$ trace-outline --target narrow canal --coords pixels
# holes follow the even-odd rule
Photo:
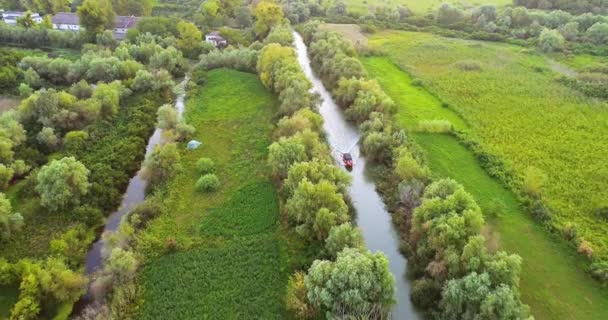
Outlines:
[[[361,153],[358,145],[359,133],[355,125],[346,120],[341,109],[336,104],[322,82],[312,71],[306,47],[300,35],[294,32],[295,44],[299,63],[305,74],[313,84],[313,90],[321,96],[322,101],[319,107],[320,112],[324,119],[324,129],[335,158],[339,164],[341,152],[350,152],[354,160],[354,167],[350,173],[352,177],[352,184],[349,191],[356,213],[357,225],[362,229],[367,246],[372,252],[381,251],[387,256],[391,269],[396,281],[396,304],[392,311],[392,319],[422,319],[421,314],[415,310],[410,300],[410,282],[406,276],[407,268],[407,261],[399,250],[399,237],[392,223],[390,215],[376,189],[373,181],[366,171],[366,162]]]
[[[109,216],[104,227],[102,234],[113,232],[117,230],[123,217],[132,209],[145,200],[145,192],[147,183],[141,175],[141,171],[138,171],[130,180],[119,208]],[[90,276],[103,267],[104,249],[105,242],[101,236],[97,241],[93,243],[87,254],[85,262],[85,275]],[[184,111],[185,88],[188,78],[186,77],[178,86],[178,93],[175,104],[175,108],[177,112],[178,118],[181,118]],[[146,157],[153,151],[155,146],[162,143],[162,130],[157,127],[148,141],[145,152]],[[89,303],[93,302],[93,297],[89,287],[86,294],[75,304],[72,314],[75,315],[80,313]]]

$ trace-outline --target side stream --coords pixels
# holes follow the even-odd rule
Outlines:
[[[145,193],[147,182],[142,178],[140,169],[130,180],[119,208],[109,216],[103,229],[102,235],[108,233],[116,231],[120,224],[121,220],[127,213],[145,200]],[[104,243],[103,237],[100,237],[97,241],[93,243],[86,256],[85,263],[85,275],[90,276],[103,267]],[[178,119],[181,118],[184,111],[184,101],[186,93],[185,86],[189,78],[186,77],[178,86],[178,95],[175,103]],[[149,140],[146,147],[145,158],[154,150],[155,146],[162,143],[162,129],[156,128]],[[85,295],[79,301],[75,303],[72,314],[78,314],[90,303],[94,301],[89,287]]]
[[[355,125],[347,121],[320,79],[314,74],[311,68],[307,48],[299,34],[294,31],[295,45],[299,63],[304,73],[313,84],[313,90],[320,95],[322,100],[319,110],[324,119],[324,129],[327,135],[328,141],[336,161],[340,163],[341,153],[350,152],[354,161],[354,167],[350,173],[352,177],[352,184],[348,191],[357,214],[356,219],[357,225],[362,229],[367,247],[372,251],[381,251],[386,255],[389,261],[391,271],[395,277],[396,283],[396,304],[392,311],[392,319],[423,319],[422,315],[416,311],[410,300],[410,290],[411,284],[407,277],[407,259],[399,252],[399,237],[392,223],[390,214],[386,209],[381,197],[377,192],[373,181],[366,171],[366,162],[360,152],[358,142],[360,135]]]

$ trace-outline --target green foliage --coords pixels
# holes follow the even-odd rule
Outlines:
[[[278,203],[275,190],[270,182],[265,181],[263,182],[254,182],[243,186],[234,192],[230,198],[225,202],[223,206],[210,210],[208,217],[201,222],[201,233],[206,236],[214,236],[231,238],[232,237],[253,235],[272,230],[279,216],[278,209]]]
[[[294,113],[291,117],[283,117],[278,123],[274,135],[278,137],[291,136],[308,129],[315,132],[320,132],[322,128],[323,118],[318,114],[313,111],[309,108],[302,108]]]
[[[256,21],[254,26],[254,30],[258,38],[264,38],[272,28],[280,23],[283,19],[283,11],[280,6],[272,2],[267,1],[263,1],[255,7],[254,14]]]
[[[289,198],[293,195],[299,184],[299,183],[305,179],[315,184],[320,182],[323,180],[331,183],[336,186],[338,191],[346,195],[346,190],[352,180],[348,174],[330,162],[325,162],[315,159],[313,161],[307,162],[298,162],[289,167],[287,178],[283,181],[282,192],[285,197]]]
[[[308,107],[313,107],[317,100],[310,94],[311,85],[309,81],[302,72],[298,64],[295,53],[291,47],[284,47],[276,43],[272,43],[263,47],[257,62],[257,70],[263,84],[277,94],[281,102],[280,111],[280,115],[290,115],[300,109]]]
[[[177,125],[177,112],[174,107],[170,104],[165,104],[160,107],[157,112],[157,128],[165,130],[169,130],[174,129]]]
[[[430,175],[428,168],[421,165],[418,160],[415,159],[412,154],[407,148],[401,148],[398,150],[399,154],[395,161],[395,172],[400,179],[406,181],[418,180],[423,181],[427,180]]]
[[[9,182],[13,179],[14,174],[14,170],[10,167],[5,166],[4,164],[0,164],[0,190],[5,190],[8,186]]]
[[[373,253],[359,249],[348,248],[341,251],[335,261],[317,260],[311,266],[305,280],[305,284],[308,291],[308,298],[313,305],[327,310],[327,318],[338,316],[372,318],[387,316],[391,306],[394,302],[393,297],[395,289],[395,281],[389,269],[387,258],[381,253]]]
[[[111,0],[85,0],[77,10],[80,22],[83,27],[91,38],[107,29],[113,29],[116,16],[115,12],[113,10]]]
[[[291,139],[285,138],[281,138],[281,139],[269,146],[269,153],[268,162],[271,168],[273,175],[278,178],[286,178],[289,168],[295,163],[305,161],[307,160],[307,158],[305,146]]]
[[[419,122],[416,130],[421,132],[432,133],[451,133],[454,129],[452,124],[447,120],[424,120]]]
[[[286,306],[290,313],[294,314],[297,319],[313,319],[318,316],[318,311],[309,303],[307,295],[307,290],[305,284],[305,273],[301,272],[295,272],[289,279],[285,301]]]
[[[202,33],[195,24],[185,21],[181,21],[177,24],[178,38],[177,44],[179,49],[183,52],[186,57],[193,58],[197,58],[201,52],[199,51],[202,39]]]
[[[333,259],[335,259],[342,250],[346,248],[365,249],[365,244],[362,232],[359,228],[353,226],[348,222],[341,225],[337,226],[331,228],[329,235],[325,241],[325,253]]]
[[[37,181],[36,190],[40,195],[42,205],[53,211],[69,208],[80,203],[81,198],[87,194],[90,188],[89,177],[90,171],[80,162],[73,157],[67,157],[60,160],[53,160],[49,165],[43,166],[37,176]]]
[[[214,174],[205,174],[198,179],[196,183],[196,189],[203,192],[212,192],[217,190],[220,184],[218,177]]]
[[[179,163],[180,161],[180,155],[177,149],[177,145],[173,143],[168,143],[161,146],[155,146],[154,150],[146,159],[144,163],[144,176],[148,181],[152,187],[156,187],[161,184],[164,183],[174,176],[176,172],[180,167]]]
[[[78,150],[84,149],[89,139],[89,134],[85,131],[77,130],[75,131],[71,131],[66,134],[63,140],[63,144],[65,149],[71,152],[75,152]]]
[[[447,3],[443,3],[439,8],[437,14],[437,22],[441,25],[448,26],[456,24],[460,22],[464,19],[464,13],[460,9],[453,6]]]
[[[212,159],[203,157],[198,160],[196,164],[197,169],[200,174],[206,174],[213,173],[215,170],[215,164],[213,160]]]
[[[560,51],[563,49],[565,40],[563,36],[556,30],[543,29],[539,37],[539,45],[542,51],[547,52]]]
[[[318,241],[322,241],[326,239],[332,227],[333,227],[349,221],[348,209],[342,195],[338,191],[336,186],[326,180],[322,180],[315,184],[304,178],[297,186],[292,197],[287,200],[285,207],[286,212],[290,222],[296,226],[296,231],[301,235]]]
[[[461,279],[449,281],[444,289],[441,304],[442,311],[441,318],[453,320],[460,319],[495,318],[499,319],[533,319],[526,308],[519,303],[519,298],[516,292],[511,288],[505,285],[493,287],[487,273],[478,274],[474,272]]]

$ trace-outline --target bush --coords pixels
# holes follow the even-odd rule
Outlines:
[[[289,278],[286,296],[286,306],[289,311],[296,316],[297,319],[315,319],[318,312],[308,300],[306,287],[304,281],[306,275],[302,272],[297,272]]]
[[[198,191],[205,192],[211,192],[217,190],[217,188],[219,188],[220,183],[218,177],[214,174],[206,174],[201,177],[200,177],[196,183],[196,188]]]
[[[197,162],[197,168],[199,173],[204,175],[206,174],[213,173],[215,170],[215,164],[213,160],[209,158],[200,158]]]
[[[411,301],[417,306],[421,308],[426,310],[430,309],[435,306],[437,302],[441,299],[441,292],[442,288],[440,284],[432,279],[427,278],[423,278],[415,281],[412,288],[411,295]]]
[[[419,122],[417,130],[421,132],[432,133],[449,133],[453,131],[453,125],[447,120],[424,120]]]
[[[463,71],[480,71],[483,69],[481,64],[479,61],[473,60],[464,60],[456,63],[455,66],[459,69]]]
[[[193,69],[191,73],[191,80],[198,85],[203,85],[207,83],[208,78],[207,69],[201,64],[197,64]]]
[[[305,284],[308,290],[308,297],[312,304],[327,310],[327,319],[333,319],[337,317],[350,318],[362,318],[381,319],[387,316],[393,301],[395,280],[389,269],[388,261],[383,253],[372,253],[366,250],[348,248],[341,251],[335,261],[316,260],[311,266],[305,279]]]
[[[547,52],[560,51],[564,49],[565,40],[563,36],[556,30],[543,29],[539,37],[539,46],[543,52]]]
[[[325,241],[325,252],[331,259],[335,259],[340,251],[346,248],[355,248],[364,249],[365,247],[362,231],[358,228],[352,226],[349,222],[334,227],[330,230],[329,235]]]

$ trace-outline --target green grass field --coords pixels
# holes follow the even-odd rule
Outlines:
[[[144,303],[139,316],[143,319],[193,319],[280,318],[284,313],[282,300],[290,267],[286,236],[280,227],[278,199],[274,187],[270,182],[266,159],[272,128],[271,124],[276,105],[275,99],[262,85],[255,75],[224,69],[209,72],[209,83],[189,93],[186,112],[186,120],[198,129],[194,138],[202,142],[202,146],[194,151],[183,150],[181,157],[182,170],[169,184],[166,191],[163,214],[153,222],[140,241],[140,248],[150,253],[150,262],[144,269],[141,279]],[[221,185],[217,192],[206,194],[195,191],[195,183],[199,176],[196,171],[196,161],[201,157],[209,157],[215,161]],[[149,240],[175,238],[183,251],[153,259],[154,245],[163,245]]]
[[[497,200],[504,204],[504,212],[499,218],[489,219],[490,230],[486,233],[490,247],[497,247],[522,256],[521,290],[523,301],[531,306],[533,313],[537,319],[603,319],[608,317],[608,290],[602,288],[593,280],[582,272],[583,262],[563,240],[551,235],[522,210],[514,194],[485,172],[472,153],[452,135],[413,133],[412,136],[425,152],[431,170],[437,176],[454,178],[465,186],[466,190],[472,194],[484,211],[488,211]],[[448,119],[460,130],[468,130],[467,125],[452,111],[443,107],[441,102],[425,90],[411,84],[411,78],[388,59],[383,57],[362,58],[366,68],[372,77],[377,78],[383,88],[398,104],[397,120],[400,125],[411,129],[419,120]]]
[[[367,13],[368,9],[373,6],[385,6],[394,7],[400,5],[406,6],[416,14],[424,14],[430,11],[435,11],[441,4],[446,3],[453,4],[461,8],[469,8],[485,4],[493,4],[500,6],[509,5],[513,3],[512,0],[473,0],[469,1],[463,0],[345,0],[344,2],[347,6],[348,10],[351,12],[363,14]]]
[[[517,46],[443,38],[425,33],[386,31],[374,35],[369,41],[371,47],[382,49],[394,63],[415,77],[422,79],[430,92],[438,95],[458,113],[469,126],[472,138],[480,143],[484,150],[499,157],[521,180],[527,167],[533,166],[541,170],[547,177],[543,192],[543,199],[553,211],[554,223],[559,227],[568,222],[575,223],[579,235],[592,243],[596,257],[608,258],[608,227],[595,213],[597,209],[608,205],[604,192],[608,187],[608,167],[606,161],[608,146],[602,138],[608,136],[608,104],[588,97],[555,81],[556,74],[552,71],[545,57]]]

